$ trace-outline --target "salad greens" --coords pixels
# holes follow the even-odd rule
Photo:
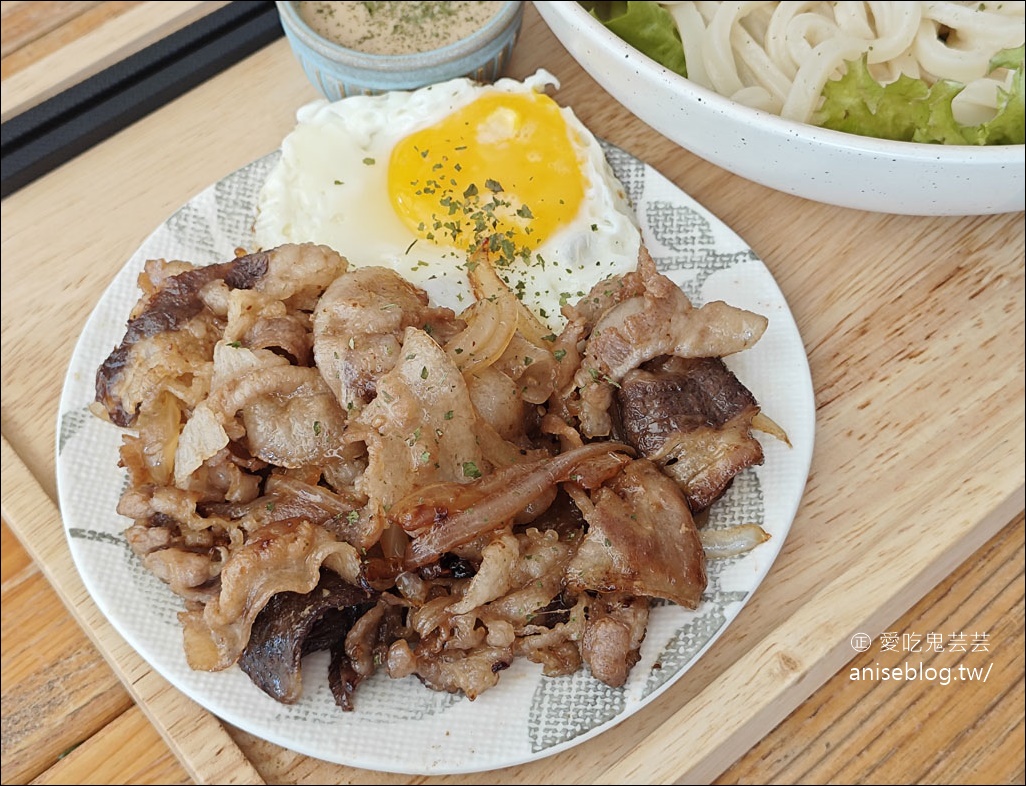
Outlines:
[[[846,74],[837,80],[828,81],[823,90],[824,103],[812,119],[814,124],[841,131],[893,140],[932,143],[975,145],[1022,144],[1026,139],[1026,119],[1023,78],[1024,46],[1014,50],[1004,50],[991,60],[991,70],[1004,66],[1015,71],[1011,91],[1000,90],[999,111],[993,119],[980,125],[970,126],[959,124],[952,115],[952,101],[965,86],[960,83],[942,79],[930,87],[922,80],[903,76],[884,87],[869,74],[865,56],[859,61],[849,62]]]
[[[656,2],[643,2],[635,0],[624,0],[617,2],[602,1],[579,3],[593,16],[620,38],[669,69],[683,76],[687,77],[684,49],[676,26],[670,13]]]
[[[1026,110],[1024,106],[1024,46],[999,52],[991,61],[991,69],[1008,68],[1014,72],[1010,91],[1000,90],[997,115],[981,125],[963,125],[954,119],[951,102],[964,88],[963,84],[948,80],[939,81],[931,86],[922,80],[904,76],[892,83],[883,86],[871,76],[865,58],[847,63],[847,73],[839,79],[828,81],[823,90],[824,103],[812,118],[812,124],[859,135],[902,141],[966,145],[1023,144],[1026,139]],[[624,0],[619,2],[579,2],[585,9],[616,35],[672,71],[687,77],[686,53],[672,16],[659,3]]]

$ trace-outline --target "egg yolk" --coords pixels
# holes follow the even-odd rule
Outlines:
[[[585,184],[578,153],[558,105],[549,96],[536,92],[517,94],[496,92],[487,94],[435,124],[414,133],[394,145],[388,171],[389,194],[395,211],[419,238],[469,251],[487,241],[497,263],[529,255],[576,216],[584,198]]]

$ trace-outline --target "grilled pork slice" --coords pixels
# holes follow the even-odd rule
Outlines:
[[[173,389],[187,404],[194,405],[207,391],[193,380],[212,359],[213,348],[220,336],[229,291],[253,290],[268,299],[282,301],[287,307],[273,316],[277,328],[266,330],[255,321],[247,327],[255,331],[251,337],[265,347],[284,343],[284,351],[306,355],[304,342],[297,340],[295,323],[282,330],[288,307],[310,306],[330,283],[347,269],[347,261],[323,245],[289,245],[236,258],[227,262],[200,267],[186,263],[151,260],[139,282],[145,292],[133,309],[122,343],[114,349],[99,368],[96,377],[96,400],[105,408],[111,421],[120,426],[134,426],[140,408],[146,408],[163,389]]]
[[[330,648],[344,639],[356,620],[374,604],[374,597],[370,592],[352,585],[330,570],[322,570],[318,585],[307,594],[289,591],[274,594],[254,621],[249,641],[239,660],[239,666],[265,693],[280,702],[290,704],[297,702],[302,696],[301,662],[304,654]]]
[[[760,410],[756,399],[718,357],[696,358],[662,357],[630,372],[624,378],[615,398],[618,437],[638,450],[639,454],[656,462],[681,485],[693,513],[704,510],[720,497],[740,470],[763,462],[762,446],[752,433],[752,421]]]
[[[615,389],[630,371],[661,356],[695,357],[723,357],[750,348],[761,338],[768,324],[766,317],[730,305],[722,301],[711,301],[697,308],[674,282],[659,272],[644,248],[639,256],[637,278],[609,280],[600,284],[602,295],[593,290],[575,309],[566,312],[570,320],[569,331],[581,331],[596,316],[591,310],[582,312],[583,305],[611,303],[597,318],[587,337],[579,368],[574,375],[575,391],[571,390],[565,404],[569,412],[578,416],[580,433],[589,438],[609,436],[612,424],[610,410]],[[639,286],[639,278],[643,293],[619,301],[617,293],[628,294]],[[617,291],[617,283],[624,285]]]
[[[630,595],[665,599],[691,609],[696,608],[707,583],[704,551],[691,513],[679,487],[649,460],[639,459],[631,462],[612,481],[592,492],[589,499],[578,492],[574,498],[590,528],[566,570],[567,586],[574,592],[625,593]]]

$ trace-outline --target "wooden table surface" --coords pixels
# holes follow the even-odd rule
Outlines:
[[[540,765],[462,778],[397,778],[311,762],[225,726],[168,688],[110,631],[73,573],[56,506],[53,447],[59,390],[74,341],[99,293],[152,228],[196,191],[276,146],[301,104],[315,97],[282,40],[3,202],[2,773],[3,783],[368,782],[672,782],[679,779],[723,783],[1024,783],[1024,344],[1023,215],[953,218],[883,216],[816,205],[751,184],[677,149],[620,108],[575,65],[530,8],[510,72],[521,77],[541,64],[562,78],[557,99],[573,107],[592,130],[649,162],[737,230],[769,265],[789,300],[809,352],[817,401],[817,446],[807,492],[779,562],[739,619],[696,668],[695,687],[673,691],[613,732]],[[6,2],[1,3],[4,119],[221,5],[201,2]],[[985,669],[977,679],[960,682],[853,680],[850,669],[907,665]],[[197,108],[221,107],[217,132],[197,127]],[[874,637],[869,650],[858,655],[846,642],[856,630]],[[138,156],[139,173],[114,168],[122,153]],[[914,651],[933,634],[949,643],[938,652]],[[735,682],[733,708],[721,706],[730,680]],[[966,653],[949,646],[956,632],[966,636]],[[683,757],[674,746],[697,741],[700,748]],[[696,718],[718,728],[695,731],[685,727]],[[147,155],[161,145],[176,162]]]

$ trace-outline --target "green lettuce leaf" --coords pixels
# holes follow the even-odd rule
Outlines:
[[[870,75],[865,58],[848,63],[846,75],[826,83],[823,91],[824,103],[812,119],[813,124],[841,131],[884,139],[930,143],[973,145],[1022,144],[1026,139],[1026,112],[1024,108],[1024,46],[1004,51],[992,58],[991,69],[1008,68],[1014,71],[1011,91],[1000,90],[997,115],[981,125],[969,126],[958,123],[952,112],[952,101],[965,87],[960,83],[944,80],[929,86],[922,80],[904,76],[887,85],[881,85]]]
[[[1026,61],[1026,44],[1017,48],[1002,51],[991,60],[990,65],[992,69],[1003,67],[1014,71],[1010,92],[1001,91],[998,114],[992,120],[977,127],[975,133],[976,139],[969,142],[979,144],[1026,144],[1026,91],[1024,91],[1024,61]]]
[[[643,2],[631,0],[616,2],[601,1],[580,3],[593,16],[620,38],[667,68],[683,76],[687,76],[685,54],[679,33],[670,13],[656,2]]]

